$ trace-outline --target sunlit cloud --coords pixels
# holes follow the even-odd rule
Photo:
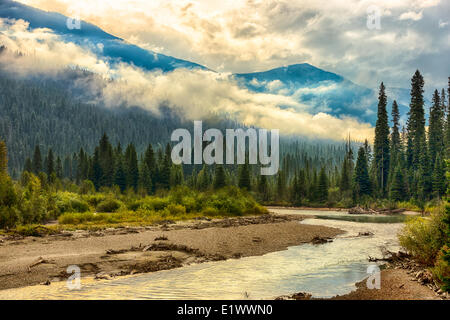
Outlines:
[[[6,45],[8,50],[0,55],[0,63],[2,67],[13,72],[17,75],[35,75],[41,73],[57,74],[66,70],[68,66],[77,66],[94,72],[106,79],[114,79],[114,81],[103,81],[93,84],[92,90],[101,90],[101,102],[110,107],[124,106],[138,106],[158,115],[162,105],[170,108],[187,120],[195,120],[207,118],[213,115],[222,115],[233,118],[245,124],[265,128],[278,128],[282,134],[292,134],[315,138],[340,140],[345,138],[349,132],[356,139],[360,140],[373,138],[373,129],[370,124],[362,123],[352,118],[338,118],[322,112],[315,115],[308,113],[308,107],[296,101],[293,97],[270,93],[255,93],[239,86],[230,74],[201,70],[178,69],[167,73],[146,71],[131,65],[123,63],[112,65],[107,61],[97,57],[89,48],[83,48],[69,42],[65,42],[58,36],[46,29],[29,30],[27,22],[0,19],[0,43]],[[24,53],[19,56],[17,52]]]
[[[249,0],[154,0],[150,1],[144,0],[18,0],[24,3],[48,10],[56,11],[69,15],[79,11],[81,18],[99,26],[109,32],[147,49],[200,63],[213,70],[237,73],[260,71],[291,64],[305,62],[342,75],[354,82],[374,88],[383,80],[388,86],[408,87],[411,76],[417,67],[424,73],[427,86],[441,86],[446,83],[449,70],[439,66],[448,64],[446,59],[450,54],[450,47],[447,29],[437,24],[439,20],[446,21],[450,8],[450,2],[435,0],[381,0],[375,2],[371,0],[269,0],[265,1]],[[375,3],[381,10],[381,30],[370,30],[366,28],[367,8]],[[431,58],[435,63],[428,63]]]

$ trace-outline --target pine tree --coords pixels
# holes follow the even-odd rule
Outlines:
[[[251,190],[251,188],[250,171],[249,166],[247,162],[244,164],[240,165],[240,167],[238,179],[238,184],[239,188],[249,190]]]
[[[147,194],[151,194],[152,192],[152,182],[151,177],[150,170],[148,167],[146,162],[144,161],[143,160],[141,167],[139,178],[139,186],[144,189]]]
[[[7,148],[5,142],[0,140],[0,175],[6,175],[8,171],[8,165]]]
[[[53,152],[51,148],[49,148],[46,160],[46,172],[49,180],[49,184],[53,182],[53,173],[55,173],[54,157]]]
[[[392,118],[393,124],[391,138],[391,152],[392,164],[397,164],[399,160],[398,158],[400,153],[401,153],[402,148],[399,125],[400,116],[399,109],[396,101],[394,99],[392,107]]]
[[[424,102],[423,93],[424,81],[422,76],[418,70],[417,70],[413,76],[411,82],[411,99],[409,115],[407,124],[408,134],[408,165],[413,167],[415,171],[420,168],[421,162],[421,155],[426,151],[425,122]]]
[[[24,171],[31,173],[33,170],[32,162],[30,158],[28,157],[25,162],[24,169]]]
[[[139,172],[137,156],[136,150],[134,146],[134,144],[130,143],[127,147],[125,154],[125,162],[127,181],[127,187],[131,187],[135,190],[137,190],[139,178]]]
[[[62,161],[61,160],[59,156],[58,156],[56,161],[56,165],[55,172],[56,176],[58,179],[62,179],[63,173]]]
[[[394,171],[393,179],[390,190],[390,199],[394,201],[401,201],[405,200],[406,190],[404,178],[402,171],[400,167],[396,167]]]
[[[213,186],[214,184],[214,189],[217,190],[222,188],[226,186],[226,180],[225,173],[224,169],[222,165],[218,164],[215,168],[215,172],[214,181]]]
[[[102,167],[100,161],[100,155],[99,147],[96,147],[94,154],[94,156],[92,162],[89,176],[91,181],[92,181],[97,191],[102,186],[101,184],[101,180],[103,176]]]
[[[446,186],[445,167],[446,163],[441,160],[441,158],[440,154],[438,154],[435,161],[432,177],[432,183],[433,191],[434,195],[438,198],[441,198],[444,194],[445,196]]]
[[[36,175],[38,175],[42,170],[43,169],[41,152],[39,146],[40,145],[36,145],[34,151],[32,164],[33,166],[33,173]]]
[[[123,161],[122,156],[119,156],[116,163],[116,166],[114,178],[114,184],[118,186],[122,192],[126,190],[127,185],[127,181],[126,172]]]
[[[437,90],[435,90],[433,95],[432,102],[432,107],[430,108],[429,129],[429,152],[430,160],[434,165],[437,155],[441,154],[444,148],[444,143],[443,139],[444,135],[443,133],[444,123],[444,112],[443,107],[441,103],[439,94]]]
[[[374,154],[374,161],[376,180],[382,196],[384,196],[386,191],[389,172],[390,156],[389,130],[388,119],[386,108],[387,101],[385,93],[385,86],[381,82],[379,94],[378,111],[378,116],[375,129]]]
[[[320,171],[319,176],[317,187],[317,200],[322,203],[327,201],[328,199],[328,178],[326,174],[325,169],[323,166]]]
[[[268,184],[267,177],[266,175],[261,175],[258,181],[258,191],[263,202],[264,201],[268,201],[270,197]]]
[[[360,147],[358,151],[357,161],[354,172],[354,185],[353,189],[354,195],[358,198],[364,195],[369,195],[371,192],[371,184],[369,175],[367,159],[366,154],[364,147]]]
[[[102,170],[102,175],[100,179],[100,186],[110,186],[113,184],[114,172],[114,159],[113,150],[108,137],[105,132],[99,142],[99,159]]]
[[[170,180],[172,168],[171,152],[171,148],[169,143],[166,146],[165,152],[163,156],[161,167],[159,175],[159,188],[165,189],[169,189],[170,187]]]

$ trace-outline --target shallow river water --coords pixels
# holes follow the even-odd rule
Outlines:
[[[64,282],[53,283],[49,286],[37,286],[0,291],[0,299],[153,299],[269,299],[282,295],[298,292],[308,292],[317,297],[329,297],[350,292],[355,288],[354,284],[368,276],[367,269],[369,265],[368,256],[381,258],[383,249],[394,250],[399,249],[396,235],[403,225],[396,220],[386,217],[370,218],[370,222],[345,221],[353,219],[350,215],[340,212],[308,211],[272,209],[273,212],[294,214],[311,215],[311,217],[298,223],[336,227],[346,231],[332,242],[320,245],[305,244],[290,247],[286,250],[258,256],[192,265],[180,268],[141,275],[125,277],[107,281],[82,280],[81,290],[69,290]],[[358,236],[358,232],[372,232],[374,236]]]

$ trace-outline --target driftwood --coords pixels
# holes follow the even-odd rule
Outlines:
[[[39,257],[37,261],[28,266],[28,272],[31,272],[31,268],[36,266],[40,264],[46,263],[50,263],[45,259],[44,259],[41,257]]]

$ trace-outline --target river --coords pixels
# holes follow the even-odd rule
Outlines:
[[[69,290],[64,282],[53,283],[49,286],[37,286],[5,290],[0,291],[0,299],[248,299],[271,299],[278,296],[300,292],[308,292],[317,297],[329,297],[339,294],[345,294],[355,289],[355,283],[367,277],[368,257],[381,257],[384,249],[394,251],[399,249],[397,234],[403,225],[398,218],[386,216],[352,216],[342,212],[331,211],[272,209],[271,212],[307,215],[312,216],[298,223],[335,227],[347,231],[329,243],[318,245],[306,244],[290,247],[286,250],[257,256],[191,265],[181,268],[119,278],[107,281],[82,280],[81,290]],[[373,236],[359,236],[359,232],[371,232]]]

